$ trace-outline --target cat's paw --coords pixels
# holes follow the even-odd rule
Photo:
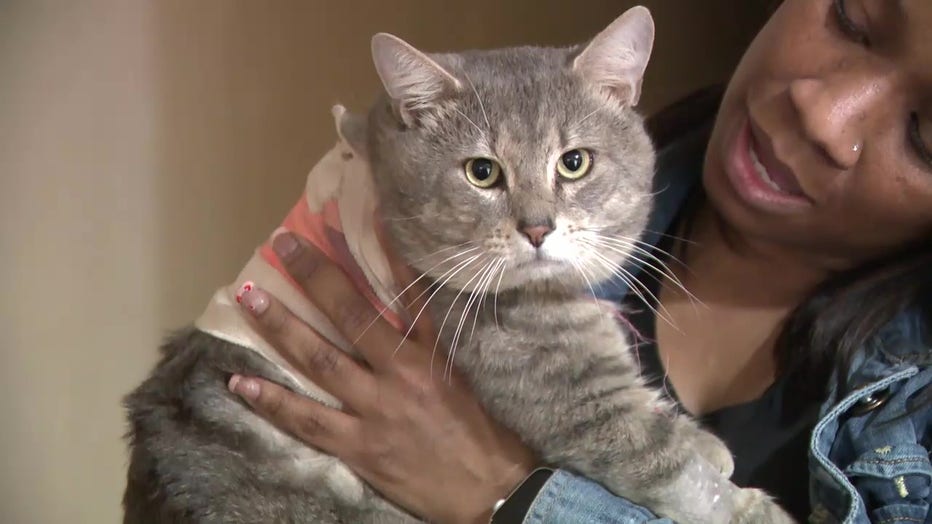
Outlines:
[[[704,458],[724,476],[730,478],[734,470],[734,460],[732,454],[723,441],[711,433],[701,430],[697,430],[694,439],[694,445],[697,452]]]
[[[795,520],[767,494],[763,490],[748,488],[740,490],[735,498],[731,522],[733,524],[795,524]]]

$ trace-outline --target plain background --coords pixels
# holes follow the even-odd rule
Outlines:
[[[379,89],[368,53],[368,38],[377,31],[391,31],[426,51],[523,44],[562,45],[586,40],[635,2],[615,0],[336,1],[114,0],[56,1],[0,0],[0,292],[0,523],[106,523],[119,521],[126,462],[121,397],[143,378],[153,364],[160,338],[195,318],[216,287],[232,279],[258,242],[264,239],[299,195],[308,169],[334,141],[329,107],[338,101],[360,111]],[[761,21],[764,0],[660,0],[642,2],[653,10],[659,35],[641,106],[648,113],[697,87],[725,79]]]

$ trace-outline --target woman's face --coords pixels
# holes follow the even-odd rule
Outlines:
[[[728,88],[710,141],[703,181],[712,204],[732,228],[750,238],[817,255],[839,268],[884,254],[932,233],[932,37],[932,0],[785,0],[747,51]]]

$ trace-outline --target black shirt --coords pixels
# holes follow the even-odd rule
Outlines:
[[[697,418],[700,424],[723,440],[728,446],[734,457],[735,469],[732,480],[737,486],[762,488],[773,497],[800,522],[806,521],[810,512],[808,490],[808,441],[818,417],[819,403],[808,399],[793,391],[787,381],[779,379],[760,398],[742,404],[726,407]],[[628,293],[626,300],[627,319],[639,334],[636,350],[642,373],[652,386],[660,389],[685,412],[677,399],[675,390],[668,380],[658,352],[656,337],[654,303],[648,307],[633,293]],[[655,297],[659,295],[659,279],[645,270],[639,279]],[[672,242],[664,239],[655,250],[654,255],[666,262],[661,251],[670,252]]]

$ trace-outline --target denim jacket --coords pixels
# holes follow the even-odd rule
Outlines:
[[[835,384],[831,384],[809,443],[809,488],[811,511],[809,522],[855,524],[872,523],[932,523],[930,512],[932,469],[929,459],[931,408],[911,409],[910,402],[932,382],[929,309],[906,311],[884,327],[850,368],[849,383],[855,385],[851,393],[841,396]],[[551,523],[671,523],[669,519],[655,517],[649,510],[612,494],[596,483],[565,470],[557,470],[540,491],[523,519],[526,524]],[[644,240],[654,245],[672,222],[692,189],[698,181],[707,134],[698,132],[674,143],[660,152],[654,186],[656,197],[655,207]],[[604,298],[620,301],[628,290],[622,283],[612,282],[596,291]]]

